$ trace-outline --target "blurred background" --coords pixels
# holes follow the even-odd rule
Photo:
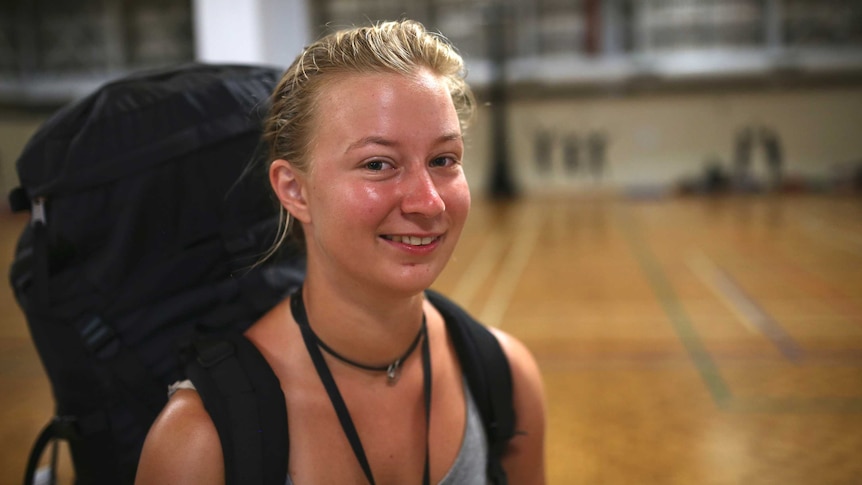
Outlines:
[[[544,374],[548,397],[548,483],[669,484],[862,484],[862,477],[862,231],[862,0],[27,0],[0,3],[0,192],[5,194],[18,183],[14,164],[28,138],[56,108],[85,96],[102,83],[137,71],[196,61],[252,63],[286,67],[307,42],[336,28],[388,19],[413,18],[448,37],[462,51],[481,110],[469,133],[465,167],[474,195],[474,209],[456,256],[436,285],[489,325],[500,326],[521,339],[534,352]],[[8,285],[0,296],[0,443],[0,484],[18,481],[31,442],[52,411],[51,393]],[[10,215],[0,201],[0,268],[4,274],[26,215]]]
[[[215,0],[33,0],[3,3],[0,12],[0,185],[4,190],[16,184],[14,161],[29,133],[56,107],[86,94],[103,82],[138,70],[192,61],[263,63],[285,67],[308,41],[333,28],[407,16],[421,21],[450,38],[467,59],[470,82],[489,107],[473,129],[468,175],[477,193],[576,191],[585,188],[656,192],[681,188],[695,190],[730,180],[749,190],[782,182],[806,189],[831,189],[859,171],[862,138],[857,136],[862,110],[862,2],[854,0],[496,0],[243,0],[238,2]]]

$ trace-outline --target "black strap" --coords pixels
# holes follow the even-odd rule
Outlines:
[[[52,443],[56,443],[59,433],[53,418],[43,429],[38,436],[30,453],[25,471],[24,485],[33,485],[35,476],[39,461],[48,445]],[[54,479],[55,469],[52,462],[51,477],[51,482],[54,483]]]
[[[287,473],[287,458],[289,454],[288,430],[286,405],[279,381],[266,361],[253,344],[240,334],[221,339],[195,341],[193,358],[187,360],[186,373],[193,382],[217,429],[223,450],[225,473],[225,483],[229,485],[251,484],[283,484]]]
[[[430,353],[430,345],[427,333],[427,327],[422,326],[425,328],[425,335],[423,339],[422,347],[423,381],[425,408],[426,430],[425,462],[423,476],[423,485],[430,485],[430,418],[431,406],[432,384],[432,369]]]
[[[74,452],[79,450],[78,444],[85,440],[90,439],[100,444],[100,447],[88,447],[83,453],[98,453],[107,463],[99,470],[102,476],[111,476],[107,465],[111,460],[103,446],[111,446],[103,433],[108,429],[103,411],[97,411],[83,418],[71,416],[53,416],[40,433],[34,443],[29,456],[25,471],[24,485],[30,485],[34,483],[35,475],[39,462],[46,449],[51,445],[51,460],[49,482],[53,485],[56,481],[56,477],[59,441],[66,441],[69,445],[75,459]],[[95,477],[96,470],[89,469],[81,469],[77,460],[75,464],[76,479],[78,483],[90,483]]]
[[[495,485],[504,485],[508,483],[502,464],[502,458],[511,439],[515,433],[515,417],[511,370],[506,356],[495,336],[460,307],[439,293],[428,290],[425,295],[444,317],[449,335],[453,342],[464,374],[475,400],[484,424],[489,445],[488,477]]]
[[[294,318],[299,325],[305,345],[339,419],[340,424],[367,479],[371,485],[375,485],[375,481],[362,444],[348,409],[318,345],[319,341],[310,326],[302,297],[301,287],[291,296],[291,308]],[[430,431],[431,387],[432,377],[429,340],[426,332],[422,344],[423,380],[423,389],[425,405],[426,431],[426,438],[425,461],[423,471],[423,485],[430,485],[430,460],[428,438]]]

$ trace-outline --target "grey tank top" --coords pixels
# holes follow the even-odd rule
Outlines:
[[[485,436],[485,432],[481,417],[471,392],[465,380],[464,387],[466,406],[466,421],[460,449],[454,463],[445,476],[437,485],[487,485],[486,467],[488,455],[488,446]],[[195,389],[190,380],[184,380],[171,385],[169,389],[170,396],[178,389]],[[286,485],[294,485],[289,475],[286,480]]]
[[[465,383],[464,388],[466,404],[466,421],[460,449],[454,463],[445,476],[437,485],[487,485],[486,469],[488,453],[488,445],[486,440],[484,427],[479,412],[469,388]],[[294,485],[289,475],[286,481],[286,485]]]

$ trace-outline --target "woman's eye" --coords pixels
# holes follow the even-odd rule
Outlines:
[[[456,160],[452,157],[448,156],[438,157],[431,161],[431,165],[435,167],[446,167],[456,164]]]
[[[389,163],[381,160],[373,160],[365,163],[365,168],[372,171],[381,171],[391,166]]]

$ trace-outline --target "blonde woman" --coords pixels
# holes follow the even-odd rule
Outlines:
[[[468,438],[485,435],[442,314],[424,295],[450,259],[470,210],[470,192],[461,166],[464,153],[463,129],[475,106],[465,79],[462,59],[444,39],[410,20],[336,32],[307,47],[290,67],[275,90],[265,136],[270,148],[270,183],[277,198],[303,239],[307,254],[307,275],[302,289],[267,314],[245,333],[278,377],[285,399],[290,444],[287,484],[486,484],[486,451]],[[177,390],[149,433],[140,461],[137,484],[224,484],[224,463],[217,430],[194,389]],[[544,400],[539,370],[527,349],[510,335],[494,331],[511,368],[517,434],[508,444],[501,462],[511,484],[544,484]],[[339,406],[347,411],[347,422],[339,418]],[[322,383],[329,377],[334,383],[334,391]]]

